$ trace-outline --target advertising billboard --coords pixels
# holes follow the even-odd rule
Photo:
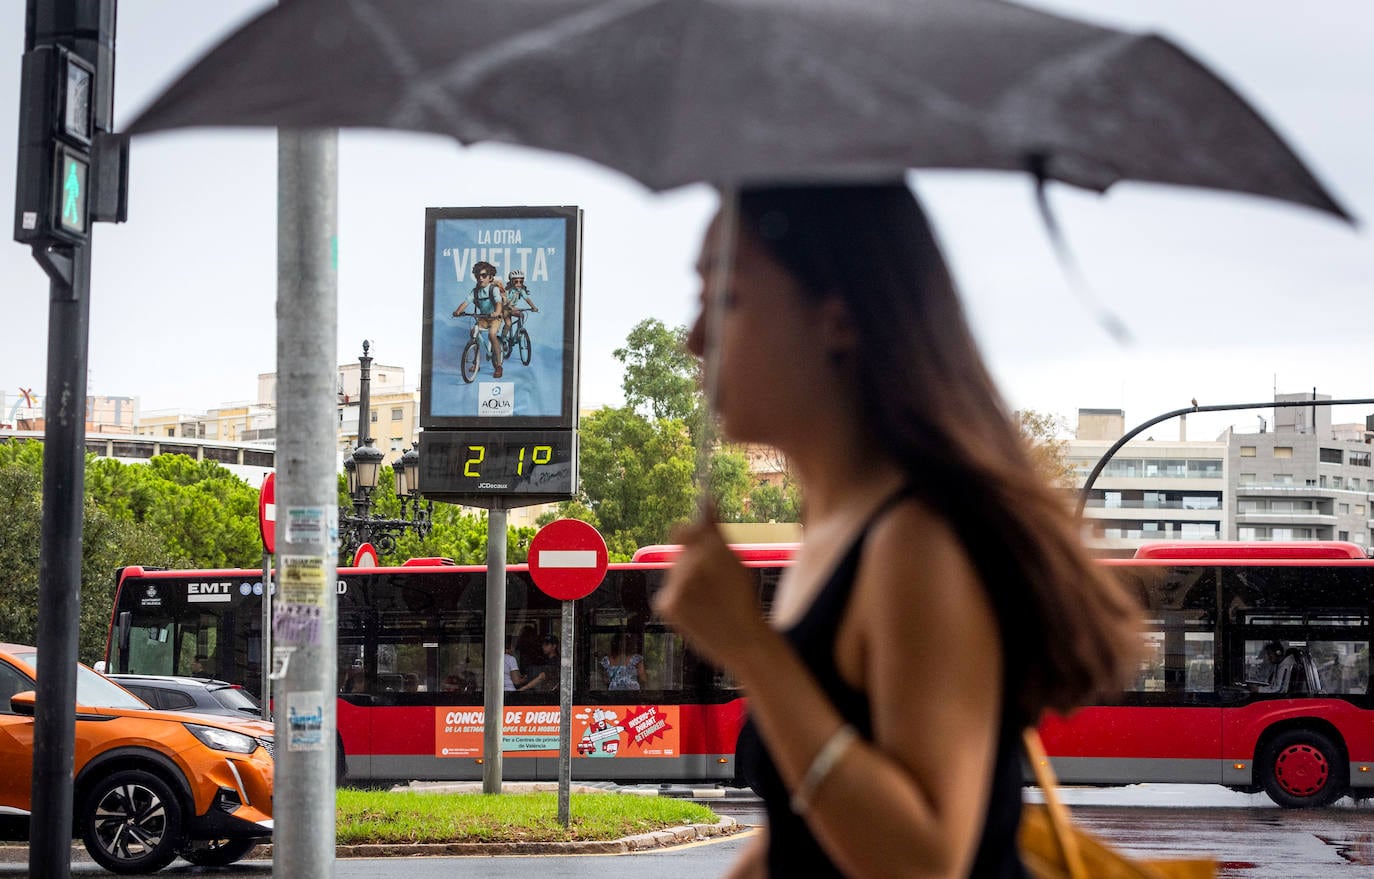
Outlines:
[[[427,208],[426,212],[421,393],[421,490],[427,497],[477,505],[492,497],[522,505],[570,497],[575,489],[581,231],[582,211],[574,206]]]
[[[580,209],[573,207],[488,207],[480,208],[432,208],[426,210],[424,321],[421,428],[425,429],[574,428],[576,424],[577,334],[580,312]]]

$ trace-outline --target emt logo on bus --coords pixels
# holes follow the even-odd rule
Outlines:
[[[188,582],[187,602],[229,602],[231,599],[232,583],[227,581],[216,581],[212,582]]]

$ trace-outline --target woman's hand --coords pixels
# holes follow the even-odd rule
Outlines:
[[[684,548],[668,574],[665,587],[655,598],[655,609],[690,640],[693,646],[712,662],[738,672],[749,651],[769,641],[773,631],[764,619],[755,590],[755,581],[724,541],[710,511],[705,509],[697,521],[679,528],[672,538]]]

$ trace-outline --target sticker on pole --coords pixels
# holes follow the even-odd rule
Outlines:
[[[582,598],[594,591],[604,578],[608,563],[607,549],[604,540],[598,531],[587,523],[572,519],[560,519],[545,526],[536,534],[531,543],[528,556],[529,575],[541,590],[553,598],[566,601]]]

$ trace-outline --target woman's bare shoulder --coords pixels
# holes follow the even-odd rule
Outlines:
[[[864,603],[875,611],[878,619],[892,620],[894,614],[905,620],[913,614],[930,626],[937,627],[944,622],[966,622],[969,613],[986,613],[989,609],[985,590],[976,587],[979,583],[976,567],[947,519],[931,506],[914,499],[905,499],[886,511],[874,524],[865,543],[860,566],[860,592],[865,595]]]
[[[962,544],[947,518],[928,504],[913,498],[906,498],[895,503],[874,521],[865,544],[865,555],[879,559],[894,567],[927,569],[934,565],[968,567],[969,561]]]

